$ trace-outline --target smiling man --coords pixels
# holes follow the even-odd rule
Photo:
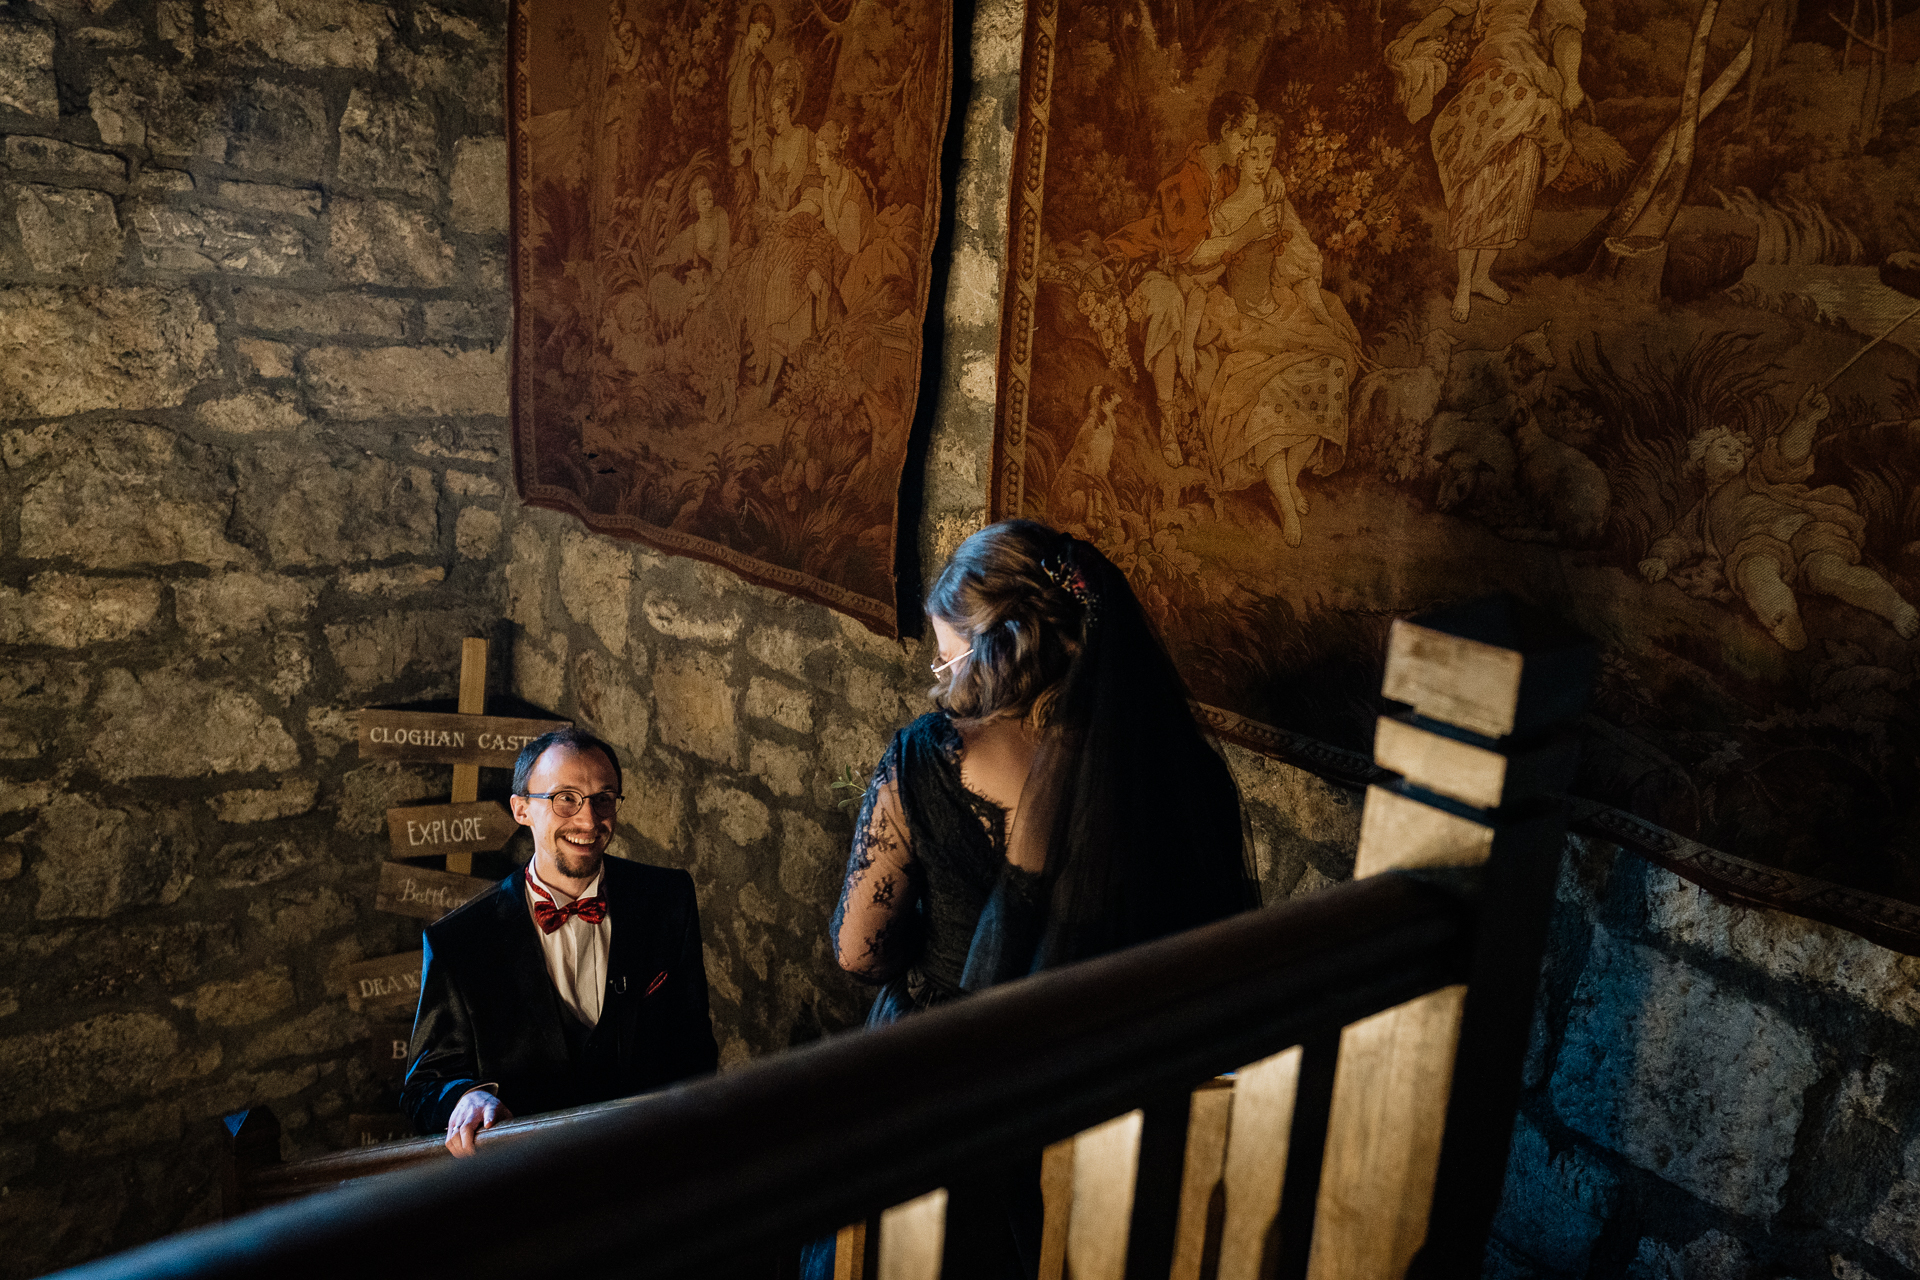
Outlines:
[[[566,728],[533,740],[517,757],[511,803],[514,818],[533,832],[535,851],[531,864],[425,929],[422,980],[402,1105],[420,1133],[447,1132],[446,1146],[457,1156],[473,1155],[475,1132],[509,1118],[624,1097],[716,1068],[694,888],[688,873],[605,857],[621,795],[621,771],[613,748],[584,730]]]

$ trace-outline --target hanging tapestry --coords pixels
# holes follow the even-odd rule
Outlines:
[[[951,72],[949,7],[929,0],[780,0],[712,5],[651,0],[515,0],[510,41],[514,463],[523,500],[575,514],[590,528],[726,565],[748,579],[822,601],[889,635],[897,633],[895,559],[900,484],[917,394]]]
[[[1028,12],[1002,332],[993,512],[1036,516],[1094,540],[1121,566],[1161,625],[1196,697],[1227,736],[1350,778],[1366,774],[1390,620],[1439,605],[1504,591],[1576,623],[1603,647],[1574,818],[1718,891],[1835,923],[1920,953],[1920,301],[1919,16],[1873,0],[1842,22],[1822,8],[1768,0],[1385,0],[1031,0]]]

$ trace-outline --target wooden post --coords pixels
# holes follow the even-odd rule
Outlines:
[[[1369,788],[1355,876],[1409,868],[1484,868],[1481,920],[1467,986],[1448,987],[1351,1025],[1343,1030],[1308,1269],[1309,1280],[1376,1280],[1406,1276],[1419,1252],[1419,1276],[1476,1275],[1502,1178],[1564,825],[1562,789],[1570,782],[1578,753],[1570,725],[1584,709],[1595,661],[1590,641],[1505,599],[1459,606],[1393,625],[1383,695],[1407,709],[1380,722],[1375,760],[1404,781]]]
[[[457,712],[466,715],[484,715],[488,643],[485,639],[467,638],[463,640]],[[478,780],[479,766],[474,764],[457,764],[453,766],[452,804],[473,804],[478,798]],[[445,865],[447,871],[462,875],[472,875],[472,853],[466,852],[446,854]]]

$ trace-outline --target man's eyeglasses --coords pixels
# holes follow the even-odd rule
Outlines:
[[[563,789],[548,793],[522,793],[526,798],[547,800],[556,816],[564,819],[576,815],[584,804],[590,804],[595,815],[613,815],[622,797],[619,793],[609,791],[586,795],[570,789]]]

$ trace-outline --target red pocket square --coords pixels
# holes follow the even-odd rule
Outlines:
[[[642,997],[650,996],[664,984],[668,976],[667,971],[661,971],[653,978]]]

